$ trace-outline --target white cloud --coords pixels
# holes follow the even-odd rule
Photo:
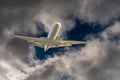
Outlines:
[[[60,0],[55,0],[47,1],[49,0],[44,0],[41,6],[42,8],[38,14],[37,17],[38,20],[44,24],[48,32],[48,30],[51,24],[57,21],[60,21],[62,24],[64,28],[63,27],[63,31],[66,31],[72,29],[74,24],[74,20],[73,22],[74,17],[78,17],[84,21],[97,22],[101,23],[102,24],[108,24],[109,22],[110,21],[115,19],[119,17],[120,13],[120,8],[119,8],[120,6],[119,5],[120,1],[118,0],[113,1],[111,0],[96,0],[98,1],[94,0],[73,0],[75,1],[69,0],[64,0],[58,1]],[[68,16],[72,17],[69,20]]]
[[[65,36],[63,33],[70,30],[74,27],[75,22],[74,21],[74,17],[77,17],[85,21],[91,21],[95,22],[97,21],[103,24],[107,24],[108,22],[114,18],[118,18],[120,14],[120,4],[119,6],[120,1],[118,0],[113,0],[115,1],[109,0],[77,0],[71,1],[73,0],[60,0],[62,1],[55,0],[47,1],[49,0],[37,1],[32,0],[30,1],[25,1],[21,2],[21,0],[11,0],[11,2],[10,2],[6,0],[1,2],[0,9],[0,79],[7,80],[16,80],[16,78],[20,80],[21,76],[27,77],[26,76],[26,75],[30,75],[28,79],[32,77],[32,78],[37,79],[36,80],[40,78],[43,79],[56,80],[61,77],[65,75],[69,77],[69,79],[80,80],[80,79],[85,80],[92,79],[99,80],[110,79],[115,80],[119,79],[119,55],[120,42],[117,38],[117,41],[111,41],[110,39],[113,37],[118,36],[120,32],[119,25],[120,23],[118,22],[113,25],[100,34],[103,39],[103,42],[99,39],[96,40],[93,35],[93,41],[85,47],[79,50],[74,49],[76,50],[66,52],[65,55],[61,56],[57,56],[53,58],[49,59],[47,59],[45,63],[41,61],[34,61],[34,48],[30,49],[28,44],[26,42],[10,38],[10,32],[14,32],[22,34],[29,33],[37,33],[37,28],[35,25],[34,21],[40,21],[44,26],[47,32],[52,23],[59,21],[62,23],[62,29],[60,34]],[[32,67],[30,66],[34,64],[39,64],[37,68],[38,68],[37,74],[36,72],[36,67]],[[34,70],[35,68],[35,72],[31,73],[31,70]],[[100,78],[102,74],[103,78]],[[70,19],[67,17],[71,17]]]
[[[111,40],[107,39],[105,39],[101,41],[100,39],[95,39],[94,37],[94,40],[89,43],[91,44],[88,44],[80,50],[81,49],[75,49],[71,51],[66,52],[65,55],[60,56],[56,56],[52,58],[47,59],[43,66],[33,72],[26,80],[39,80],[37,79],[46,80],[57,80],[61,78],[66,75],[68,76],[70,80],[81,80],[79,79],[86,80],[107,80],[111,79],[114,80],[118,80],[119,78],[119,71],[120,66],[119,64],[119,60],[120,54],[119,56],[120,48],[120,44],[116,44],[116,42],[114,41],[112,42]],[[114,32],[118,32],[115,28],[119,28],[115,26],[120,22],[118,22],[112,26],[101,33],[108,33],[110,29],[111,30]],[[107,35],[105,36],[115,36],[113,35],[105,34]],[[103,35],[100,36],[103,37]]]

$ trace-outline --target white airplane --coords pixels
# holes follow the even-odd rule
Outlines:
[[[19,35],[12,33],[12,36],[20,39],[25,40],[34,45],[35,46],[37,46],[45,49],[43,50],[46,51],[50,48],[62,47],[75,45],[76,44],[86,44],[89,42],[87,41],[88,42],[82,41],[76,41],[64,40],[56,39],[56,38],[61,27],[61,23],[57,22],[54,24],[53,24],[51,29],[47,37],[48,38],[42,37],[39,38],[26,36]]]

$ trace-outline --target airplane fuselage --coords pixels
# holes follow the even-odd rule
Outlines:
[[[51,29],[47,37],[48,38],[46,42],[45,40],[44,47],[44,51],[48,50],[50,47],[50,45],[52,45],[54,38],[55,40],[61,27],[61,24],[59,22],[55,22],[57,23],[53,24]]]

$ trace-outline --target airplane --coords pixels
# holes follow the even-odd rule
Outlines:
[[[61,23],[60,22],[58,22],[54,23],[51,27],[52,27],[50,31],[51,32],[49,32],[47,37],[39,37],[41,38],[27,36],[19,35],[12,33],[12,35],[13,37],[21,39],[26,41],[34,45],[35,46],[37,46],[45,49],[43,50],[46,51],[50,48],[64,47],[69,46],[70,46],[78,44],[86,44],[90,42],[86,41],[78,41],[66,40],[56,39],[57,36],[59,31],[60,31],[61,25]]]

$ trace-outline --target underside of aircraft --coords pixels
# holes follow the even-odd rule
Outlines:
[[[78,41],[64,40],[56,39],[57,36],[59,31],[60,31],[61,26],[60,22],[55,22],[57,23],[53,24],[51,29],[47,37],[39,37],[41,38],[31,37],[27,36],[19,35],[12,33],[12,36],[16,38],[18,38],[24,40],[25,40],[30,43],[34,45],[35,46],[37,46],[45,49],[43,50],[46,51],[50,48],[62,47],[75,45],[76,44],[86,44],[89,42],[87,41],[88,42],[84,41]]]

